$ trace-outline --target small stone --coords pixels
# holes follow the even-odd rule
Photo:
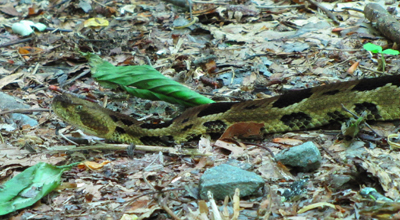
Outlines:
[[[227,196],[233,196],[236,188],[240,188],[240,197],[252,195],[256,193],[264,184],[264,180],[258,175],[252,172],[246,171],[236,167],[227,164],[224,164],[211,168],[205,171],[200,180],[200,195],[201,199],[207,199],[207,191],[211,191],[214,195],[214,199],[223,199]]]
[[[291,149],[284,150],[278,153],[275,158],[278,162],[279,161],[285,165],[295,168],[299,171],[306,172],[314,171],[320,167],[322,158],[319,150],[313,142],[309,141],[301,145],[290,148]]]

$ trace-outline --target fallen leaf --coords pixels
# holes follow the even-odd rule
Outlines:
[[[82,162],[78,167],[82,169],[82,168],[86,167],[92,170],[97,170],[102,168],[107,164],[111,162],[107,160],[108,161],[105,161],[101,163],[100,164],[95,162],[89,161]]]
[[[229,143],[224,141],[218,140],[214,145],[221,148],[231,151],[231,156],[234,157],[238,157],[243,155],[244,151],[244,149],[240,147],[239,147],[235,144]]]
[[[91,18],[85,21],[84,22],[84,27],[105,27],[109,25],[109,24],[108,20],[107,20],[103,18]]]
[[[16,10],[14,6],[13,5],[10,5],[6,6],[0,7],[0,11],[10,16],[12,16],[17,17],[22,15],[17,11]]]
[[[303,141],[297,139],[285,138],[274,138],[272,141],[272,142],[277,143],[293,146],[295,146],[299,145],[303,143]]]
[[[37,47],[33,47],[25,46],[27,47],[22,47],[18,48],[18,52],[22,55],[35,55],[39,53],[43,52],[43,49]]]
[[[347,70],[347,74],[348,73],[352,75],[356,70],[359,64],[359,62],[354,62],[356,63],[353,63],[351,67]]]
[[[246,122],[239,122],[241,123],[236,123],[232,125],[224,132],[220,138],[221,139],[231,139],[235,137],[242,138],[251,138],[249,137],[256,138],[261,138],[261,128],[265,127],[264,126],[264,123]]]

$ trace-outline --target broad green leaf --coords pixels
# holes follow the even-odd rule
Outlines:
[[[364,49],[372,52],[373,53],[380,53],[382,52],[382,48],[381,46],[370,43],[368,43],[364,45],[363,46]]]
[[[395,55],[399,55],[400,53],[398,50],[389,49],[387,49],[383,51],[382,50],[382,54]]]
[[[59,186],[61,182],[61,176],[64,171],[80,163],[76,163],[65,166],[54,166],[40,161],[38,164],[28,168],[4,184],[0,188],[0,216],[5,215],[11,212],[28,207],[32,205]]]
[[[187,106],[193,106],[211,103],[215,102],[193,91],[179,83],[171,79],[166,77],[152,67],[147,65],[137,66],[114,66],[110,63],[101,59],[99,56],[89,53],[82,53],[89,61],[93,78],[103,85],[114,88],[119,86],[129,93],[137,97],[153,100],[161,100],[176,104],[181,104]]]

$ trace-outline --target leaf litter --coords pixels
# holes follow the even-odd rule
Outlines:
[[[398,49],[389,39],[372,27],[362,11],[370,1],[322,2],[316,4],[311,1],[303,2],[245,1],[192,3],[192,19],[188,10],[176,7],[173,2],[153,1],[109,2],[103,1],[42,1],[34,4],[0,1],[0,63],[0,84],[3,92],[21,99],[32,108],[49,108],[54,92],[47,90],[48,85],[58,85],[63,89],[103,100],[109,108],[142,118],[150,114],[154,124],[175,117],[177,107],[125,96],[102,87],[89,75],[88,63],[76,50],[98,54],[102,59],[116,66],[150,65],[166,76],[216,101],[239,101],[274,96],[287,90],[307,88],[339,81],[398,73],[400,64],[396,56],[387,56],[385,73],[377,69],[380,57],[363,50],[363,44],[372,43],[386,49]],[[363,198],[359,193],[363,187],[372,187],[384,196],[395,201],[399,198],[399,176],[400,158],[383,141],[360,139],[344,147],[334,134],[325,131],[297,132],[270,135],[261,145],[246,145],[237,140],[237,146],[218,140],[220,147],[212,146],[216,138],[202,138],[200,144],[195,142],[189,144],[213,155],[208,157],[192,157],[135,151],[133,159],[129,159],[125,150],[107,151],[83,151],[79,154],[66,151],[48,152],[50,147],[69,144],[55,134],[56,129],[67,126],[52,114],[32,111],[29,116],[38,121],[39,125],[32,127],[17,122],[7,130],[1,129],[0,156],[0,180],[2,185],[23,170],[41,162],[59,165],[85,160],[90,164],[101,164],[108,160],[112,162],[98,168],[75,167],[61,175],[66,188],[54,191],[32,206],[10,214],[5,217],[53,218],[70,219],[128,218],[153,219],[234,219],[238,217],[243,219],[322,218],[396,218],[400,206],[395,202],[382,205],[370,198]],[[199,179],[206,169],[225,163],[230,157],[251,165],[251,171],[260,174],[266,182],[261,196],[240,198],[236,195],[232,200],[216,201],[212,199],[203,202],[198,196]],[[296,143],[300,144],[311,140],[318,144],[323,157],[321,167],[313,173],[300,173],[274,160],[274,155]],[[12,31],[12,25],[22,20],[43,23],[54,30],[39,32],[23,37]],[[308,178],[304,194],[297,200],[282,202],[282,195],[292,184]],[[380,123],[373,128],[384,131],[385,135],[397,131],[391,123]],[[377,1],[391,12],[398,11],[398,5]],[[227,137],[234,139],[236,135],[249,135],[232,127]],[[9,114],[2,114],[0,125],[12,125]],[[204,75],[208,80],[199,80]]]

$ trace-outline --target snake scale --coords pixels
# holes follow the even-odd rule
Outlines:
[[[394,120],[400,118],[400,75],[394,75],[360,80],[335,83],[297,91],[292,91],[282,95],[266,99],[237,102],[225,102],[202,105],[188,109],[175,119],[159,124],[152,124],[138,121],[128,116],[102,107],[95,103],[83,100],[69,94],[58,95],[53,99],[52,107],[55,113],[65,121],[91,134],[116,142],[152,145],[170,145],[174,143],[181,143],[207,133],[221,133],[234,124],[243,123],[253,123],[262,124],[260,132],[263,134],[312,129],[337,121],[344,120],[352,116],[343,109],[342,105],[349,110],[359,115],[365,111],[367,119],[375,121]]]

